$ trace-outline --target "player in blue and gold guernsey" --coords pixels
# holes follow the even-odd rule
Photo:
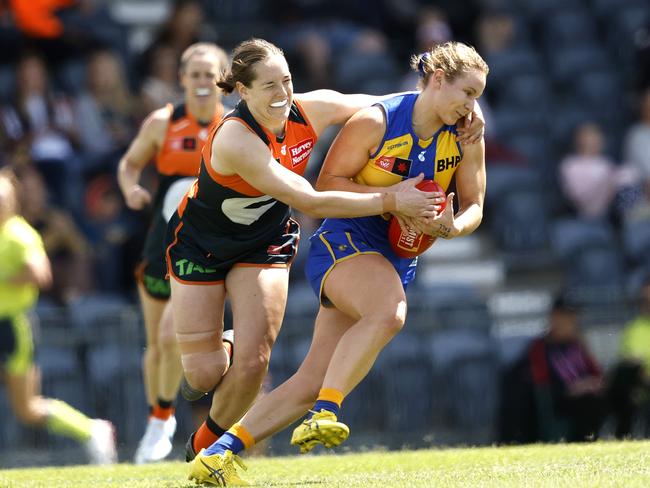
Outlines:
[[[61,400],[40,396],[40,372],[33,360],[34,345],[28,312],[37,300],[39,288],[49,286],[51,282],[51,269],[40,235],[17,212],[17,192],[15,175],[3,168],[0,172],[0,376],[4,381],[12,410],[23,424],[44,427],[52,433],[72,438],[85,446],[91,462],[97,464],[107,464],[116,462],[115,433],[112,424],[105,420],[91,419]]]
[[[138,134],[119,163],[118,180],[127,204],[131,209],[140,210],[150,203],[153,208],[152,219],[142,253],[142,260],[136,271],[139,295],[143,312],[147,343],[143,359],[143,374],[146,396],[150,411],[146,429],[135,453],[134,462],[138,464],[163,460],[171,451],[176,424],[174,405],[182,375],[179,353],[171,319],[171,310],[169,304],[170,286],[166,276],[165,248],[164,241],[168,221],[188,187],[198,174],[202,150],[211,129],[220,121],[224,111],[219,91],[215,88],[215,80],[228,62],[226,53],[213,43],[196,43],[187,48],[181,56],[179,73],[184,92],[184,102],[176,106],[169,104],[151,113],[144,122]],[[155,164],[159,184],[154,198],[139,183],[141,173],[152,160]]]
[[[310,410],[314,413],[294,431],[292,442],[306,452],[319,443],[332,447],[347,439],[349,428],[336,419],[343,399],[367,374],[381,350],[401,328],[406,318],[406,302],[404,286],[413,279],[415,260],[398,258],[388,246],[388,221],[383,215],[351,218],[327,218],[312,238],[307,273],[321,302],[311,347],[299,370],[287,381],[256,402],[246,415],[216,442],[195,459],[190,477],[217,485],[216,475],[225,479],[225,485],[246,484],[237,474],[238,453],[293,422]],[[473,111],[476,100],[484,90],[488,67],[474,49],[459,43],[448,43],[414,59],[414,66],[422,75],[421,90],[382,100],[352,116],[330,148],[316,187],[325,191],[339,190],[373,194],[388,189],[398,191],[416,175],[433,178],[446,188],[454,176],[461,208],[454,214],[453,196],[436,193],[439,203],[446,201],[446,209],[432,217],[411,218],[400,212],[389,212],[400,216],[402,223],[438,237],[451,238],[472,232],[481,222],[485,182],[484,147],[482,141],[473,145],[459,145],[456,123]]]

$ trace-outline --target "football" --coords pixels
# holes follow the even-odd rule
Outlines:
[[[389,242],[393,250],[399,257],[406,258],[412,258],[421,254],[433,245],[437,237],[435,237],[420,233],[412,229],[405,231],[402,230],[397,219],[392,215],[389,225],[388,234]],[[444,192],[444,190],[439,184],[432,180],[424,180],[415,187],[424,191],[435,191]],[[441,204],[440,212],[444,211],[446,205],[446,201]]]

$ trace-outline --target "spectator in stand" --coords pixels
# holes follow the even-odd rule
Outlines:
[[[131,247],[136,245],[133,240],[139,238],[137,217],[126,209],[123,199],[113,175],[101,174],[95,177],[88,183],[85,195],[86,225],[86,230],[93,247],[92,262],[94,280],[98,291],[118,294],[132,286],[132,271],[135,266],[135,262],[130,262],[129,258],[135,258],[136,254],[130,252]]]
[[[604,152],[604,136],[600,126],[592,122],[587,122],[577,127],[575,134],[575,152],[566,156],[560,163],[559,170],[560,185],[563,193],[574,214],[581,218],[597,220],[602,219],[609,220],[616,219],[614,202],[616,196],[622,189],[631,185],[634,179],[633,173],[628,168],[620,167],[608,156]]]
[[[54,92],[49,83],[47,68],[43,59],[37,53],[27,53],[20,60],[16,69],[16,92],[11,102],[0,109],[0,139],[4,139],[8,153],[26,153],[44,175],[56,203],[78,212],[81,207],[80,196],[82,192],[82,164],[75,151],[74,146],[78,139],[78,134],[71,103],[66,97]]]
[[[90,245],[70,214],[48,202],[47,190],[42,177],[35,168],[28,166],[21,169],[18,174],[23,191],[21,195],[21,204],[23,216],[42,236],[44,247],[52,266],[53,286],[45,292],[46,296],[61,304],[66,304],[79,297],[88,293],[92,287],[92,281],[90,269]]]
[[[444,12],[434,7],[427,6],[420,9],[417,16],[416,34],[417,52],[425,52],[440,44],[453,40],[453,35]],[[407,91],[415,89],[419,80],[417,74],[411,70],[402,78],[400,85],[402,90]]]
[[[164,55],[174,62],[173,78],[166,78],[166,80],[177,82],[178,67],[176,63],[184,51],[191,45],[201,41],[214,41],[216,36],[205,31],[208,26],[204,22],[204,13],[199,0],[174,0],[171,4],[171,12],[167,19],[153,36],[152,41],[141,55],[140,65],[146,69],[151,70],[156,62],[158,47],[163,46],[170,48],[172,52]],[[165,98],[162,104],[154,105],[151,110],[158,108],[165,103],[171,102],[169,98]],[[143,78],[149,74],[141,72],[139,77]]]
[[[100,50],[93,53],[87,66],[87,87],[85,92],[80,95],[75,104],[75,117],[78,122],[80,143],[86,163],[85,173],[100,171],[114,173],[120,156],[125,150],[135,131],[134,121],[135,117],[133,110],[134,101],[129,90],[121,60],[116,54],[108,50]]]
[[[641,95],[639,106],[639,120],[629,128],[625,137],[623,150],[624,154],[624,160],[633,166],[638,172],[647,189],[646,194],[650,195],[650,85]]]
[[[141,103],[140,112],[142,117],[161,107],[168,103],[177,104],[182,102],[183,98],[183,92],[180,87],[178,81],[178,57],[175,53],[175,50],[169,45],[162,44],[156,46],[150,59],[150,63],[149,72],[144,81],[141,88]]]
[[[120,49],[126,55],[126,44],[123,30],[111,17],[109,9],[100,2],[93,0],[9,0],[8,4],[17,28],[30,43],[38,46],[50,61],[68,59],[72,59],[99,45],[109,46]]]
[[[577,312],[563,296],[558,296],[551,306],[548,331],[530,343],[523,355],[504,372],[501,383],[501,402],[499,418],[499,443],[533,443],[543,441],[557,442],[561,440],[582,441],[595,438],[608,411],[608,395],[601,370],[580,336]]]
[[[388,56],[388,41],[382,32],[363,23],[358,11],[360,7],[349,1],[327,1],[321,0],[305,2],[298,0],[284,0],[271,5],[267,14],[269,19],[276,25],[272,39],[286,54],[291,64],[305,68],[305,73],[296,72],[296,76],[305,78],[301,84],[310,90],[327,87],[348,91],[348,87],[337,86],[339,79],[337,65],[343,58],[350,57],[357,59],[369,56]],[[376,72],[367,74],[368,81],[377,76]],[[356,90],[364,91],[365,87],[357,85]],[[347,12],[344,19],[339,12]],[[356,66],[364,66],[358,62]]]

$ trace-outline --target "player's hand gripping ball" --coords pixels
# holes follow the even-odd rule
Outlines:
[[[434,244],[436,237],[421,233],[413,229],[406,231],[402,230],[397,219],[393,216],[390,221],[388,232],[389,242],[393,250],[399,257],[406,258],[412,258],[421,254]],[[422,191],[441,192],[445,191],[439,184],[432,180],[424,180],[415,186]],[[441,205],[439,213],[443,212],[446,206],[446,199]]]

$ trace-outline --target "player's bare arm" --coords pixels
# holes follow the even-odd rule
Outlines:
[[[295,94],[295,98],[303,107],[317,134],[320,134],[328,125],[342,124],[346,122],[350,117],[363,108],[368,107],[386,97],[383,97],[361,94],[352,94],[346,95],[333,90],[327,90],[323,89],[301,94]]]
[[[470,146],[466,146],[462,161],[455,174],[459,203],[459,212],[454,215],[453,207],[454,193],[450,193],[447,197],[446,209],[435,218],[424,220],[418,218],[417,229],[430,235],[447,239],[470,234],[479,226],[482,220],[486,181],[484,153],[484,142]]]
[[[250,184],[259,190],[309,215],[316,217],[343,217],[366,216],[399,210],[414,216],[435,216],[435,210],[431,194],[418,191],[396,198],[394,193],[387,192],[368,194],[335,191],[329,192],[317,192],[307,180],[287,169],[270,157],[268,149],[256,135],[236,122],[223,124],[214,142],[211,163],[214,169],[223,174],[238,174]],[[215,154],[219,154],[219,161],[215,160]]]
[[[144,168],[160,149],[163,143],[170,116],[169,110],[165,107],[151,113],[143,123],[138,134],[129,147],[127,151],[120,161],[118,167],[118,183],[128,207],[138,211],[151,202],[151,196],[148,191],[139,185],[140,176]]]

